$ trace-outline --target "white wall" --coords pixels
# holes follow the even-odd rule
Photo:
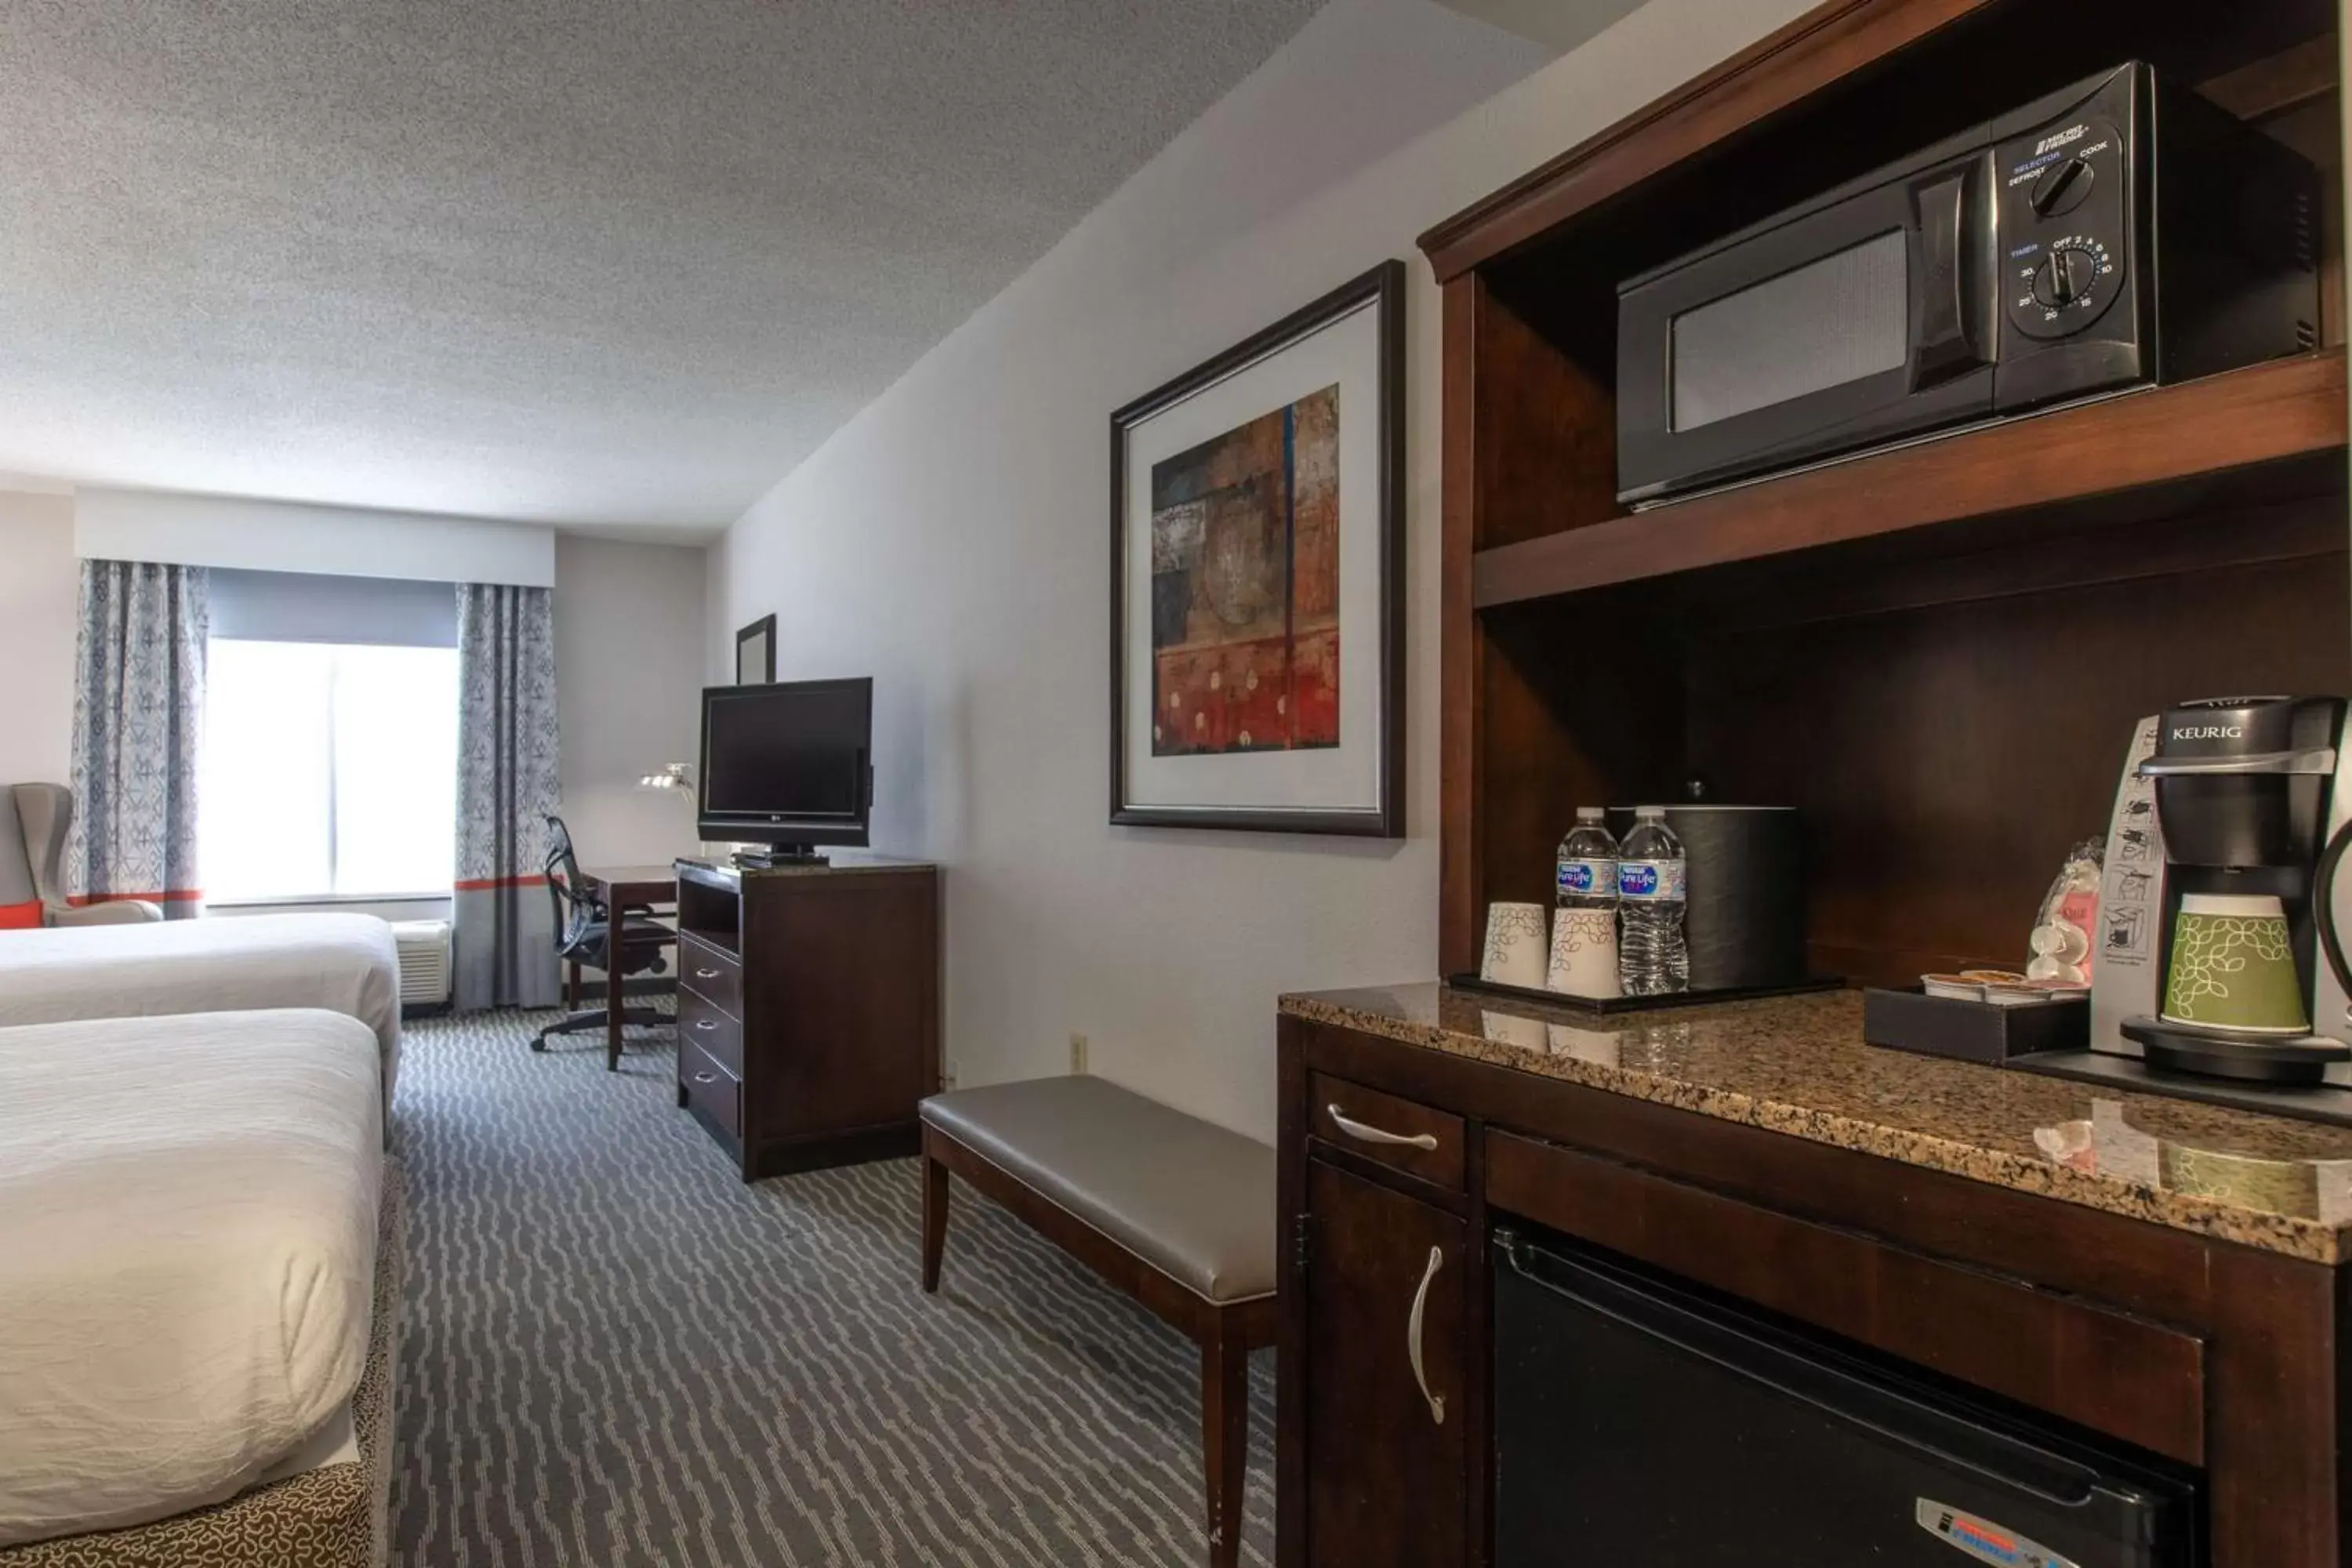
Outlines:
[[[609,866],[663,863],[697,848],[692,809],[681,795],[639,790],[635,781],[666,762],[694,760],[698,743],[699,690],[703,683],[705,563],[701,548],[634,543],[562,535],[555,551],[555,605],[563,814],[584,864]]]
[[[1655,0],[1576,52],[1504,89],[1525,67],[1492,33],[1415,0],[1340,0],[749,511],[711,552],[710,669],[726,669],[735,626],[777,612],[781,677],[872,674],[877,679],[877,847],[946,863],[948,1053],[966,1085],[1065,1071],[1072,1031],[1089,1036],[1094,1071],[1263,1138],[1274,1131],[1274,1005],[1280,991],[1416,980],[1435,972],[1439,295],[1413,248],[1414,235],[1788,20],[1806,0]],[[1410,257],[1409,839],[1397,845],[1108,826],[1106,822],[1108,413],[1387,256]],[[1416,141],[1393,134],[1486,100]],[[1339,159],[1381,133],[1376,162]]]
[[[661,762],[691,759],[697,743],[703,653],[704,552],[698,547],[633,544],[567,536],[552,542],[548,557],[556,595],[557,650],[564,810],[585,858],[609,865],[663,861],[695,848],[691,813],[675,798],[635,790],[635,779]],[[0,782],[68,782],[78,610],[77,513],[92,497],[0,490]],[[368,908],[393,919],[446,916],[446,899]],[[263,569],[301,570],[302,563],[264,556]],[[203,504],[193,516],[208,512],[213,498],[185,498]]]
[[[26,782],[66,783],[69,767],[79,574],[74,548],[72,499],[63,495],[0,491],[0,786]]]
[[[173,492],[81,488],[75,501],[76,543],[81,557],[304,574],[550,586],[554,581],[553,530],[541,525]]]

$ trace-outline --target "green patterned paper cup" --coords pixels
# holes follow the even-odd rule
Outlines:
[[[2208,1028],[2284,1034],[2307,1034],[2309,1024],[2281,900],[2272,896],[2185,894],[2176,920],[2163,1016],[2167,1021]]]

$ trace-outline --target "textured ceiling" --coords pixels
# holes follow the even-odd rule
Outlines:
[[[0,0],[0,468],[69,479],[702,534],[722,526],[1298,28],[1315,0]]]
[[[1569,52],[1640,6],[1643,0],[1439,0],[1452,9],[1545,45],[1561,53]]]

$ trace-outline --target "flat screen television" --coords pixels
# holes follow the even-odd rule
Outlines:
[[[704,839],[772,845],[779,858],[808,858],[818,847],[867,846],[872,787],[871,744],[872,681],[861,679],[706,688],[703,692],[698,816]]]

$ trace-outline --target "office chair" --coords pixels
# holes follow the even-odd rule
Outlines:
[[[583,879],[572,840],[561,817],[547,816],[551,847],[544,867],[554,914],[559,959],[611,973],[616,963],[623,976],[664,971],[666,947],[677,939],[674,931],[632,910],[621,910],[617,952],[612,936],[614,913],[601,900],[582,892]],[[609,1029],[608,1008],[572,1012],[540,1031],[530,1047],[544,1052],[549,1036]],[[623,1007],[622,1022],[659,1026],[670,1022],[669,1016],[650,1007]],[[617,1044],[608,1046],[607,1070],[617,1070],[619,1053]]]

